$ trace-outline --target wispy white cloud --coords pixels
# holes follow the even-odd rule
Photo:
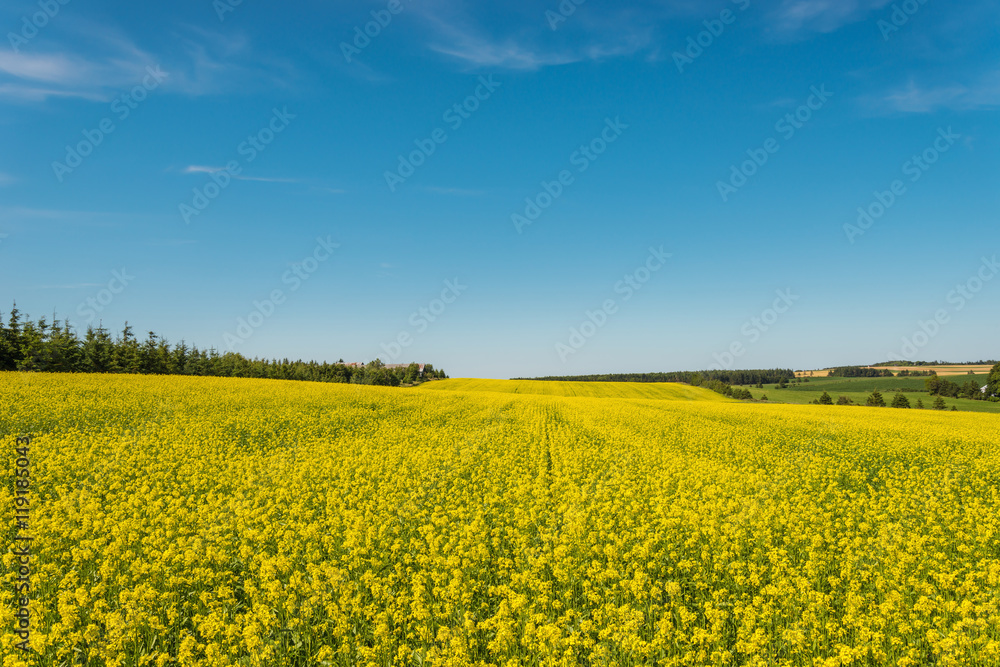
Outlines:
[[[0,51],[0,96],[10,99],[36,101],[54,97],[75,97],[97,101],[110,99],[111,90],[138,83],[145,74],[144,68],[156,62],[151,56],[144,56],[140,61],[117,58],[110,60],[101,60],[68,53],[19,53]]]
[[[64,21],[66,36],[59,41],[60,47],[45,51],[41,45],[29,52],[0,51],[0,98],[16,101],[43,101],[51,97],[72,97],[105,102],[124,89],[139,84],[147,74],[146,67],[160,67],[169,75],[162,85],[164,91],[196,96],[288,86],[294,78],[294,69],[285,62],[254,53],[248,38],[238,33],[228,34],[214,33],[197,27],[183,26],[173,35],[176,48],[170,53],[155,53],[138,46],[127,36],[111,26],[95,24],[83,19]]]
[[[920,88],[915,82],[911,81],[908,86],[896,90],[885,96],[884,101],[890,110],[914,113],[924,113],[933,111],[942,106],[948,106],[967,95],[969,89],[960,85],[956,85],[934,88]]]
[[[93,66],[85,61],[70,58],[62,54],[38,54],[16,53],[12,51],[0,51],[0,71],[17,78],[28,79],[50,84],[62,84],[90,75]]]
[[[93,101],[104,101],[108,98],[103,94],[77,90],[67,90],[40,86],[19,82],[17,83],[0,83],[0,98],[18,101],[40,102],[52,97],[74,97],[86,99]]]
[[[832,32],[847,24],[866,18],[870,12],[887,5],[893,0],[782,0],[778,7],[771,12],[771,22],[778,32],[792,33],[803,32]]]
[[[241,174],[237,175],[230,174],[230,176],[236,180],[265,182],[284,183],[297,183],[302,181],[299,179],[275,177],[263,177],[249,176]],[[220,167],[200,165],[189,165],[182,170],[182,173],[188,174],[197,173],[217,173],[225,170],[225,167]]]
[[[970,84],[953,83],[938,85],[921,85],[912,80],[906,85],[890,92],[874,104],[877,110],[908,113],[929,113],[941,109],[964,111],[979,109],[991,109],[1000,107],[1000,68],[981,76]]]
[[[223,170],[223,167],[214,167],[199,165],[190,165],[182,170],[182,173],[188,174],[193,173],[215,173]]]
[[[525,70],[534,70],[544,66],[568,64],[582,59],[582,56],[568,53],[544,52],[519,43],[513,38],[494,39],[479,33],[477,29],[469,26],[459,27],[434,16],[430,21],[435,25],[438,35],[427,45],[433,51],[462,61],[474,67],[498,67]]]
[[[583,6],[555,33],[545,18],[544,8],[493,7],[490,11],[508,11],[516,15],[514,22],[519,28],[505,31],[496,27],[504,22],[482,16],[483,8],[476,5],[438,1],[426,3],[412,12],[426,27],[426,47],[432,51],[458,61],[470,68],[500,68],[529,71],[547,67],[631,55],[654,46],[653,18],[627,9],[599,9],[598,5]],[[663,13],[662,9],[654,9],[657,16]]]
[[[183,32],[177,32],[174,36],[182,53],[172,55],[171,63],[175,71],[169,86],[179,93],[197,96],[281,88],[288,89],[296,77],[295,68],[285,61],[255,51],[249,37],[242,33],[236,32],[219,33],[196,26],[183,26]]]

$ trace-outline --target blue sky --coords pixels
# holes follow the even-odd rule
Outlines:
[[[90,321],[119,331],[126,319],[139,331],[251,356],[433,363],[453,376],[500,377],[732,367],[817,368],[897,357],[961,360],[997,357],[1000,235],[1000,42],[996,38],[1000,9],[994,2],[763,0],[615,3],[517,2],[494,6],[443,0],[271,3],[200,0],[160,4],[4,2],[0,22],[0,302],[5,317],[13,299],[30,315],[67,318],[82,331]]]

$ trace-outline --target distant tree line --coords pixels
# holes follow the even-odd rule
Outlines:
[[[15,304],[5,325],[0,316],[0,371],[15,371],[113,373],[181,375],[259,378],[395,386],[448,377],[443,370],[436,370],[429,363],[421,370],[419,364],[388,368],[378,359],[362,366],[311,361],[248,358],[236,352],[219,353],[213,348],[207,350],[188,345],[183,341],[173,345],[150,330],[145,340],[139,341],[127,321],[121,333],[114,337],[102,326],[88,326],[82,341],[68,322],[55,319],[50,323],[44,318],[34,321],[22,317]]]
[[[876,368],[866,368],[858,366],[845,366],[831,369],[829,373],[829,377],[836,377],[851,378],[864,377],[868,378],[875,377],[893,377],[894,375],[892,371],[886,369]]]
[[[795,378],[795,372],[789,369],[768,369],[766,370],[719,370],[615,374],[568,376],[553,376],[533,378],[514,378],[519,379],[545,381],[610,382],[627,382],[684,383],[700,386],[715,381],[728,385],[760,385],[766,383],[775,384]]]

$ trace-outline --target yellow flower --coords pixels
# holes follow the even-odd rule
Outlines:
[[[102,665],[268,665],[280,663],[410,665],[740,664],[765,665],[923,664],[930,656],[941,666],[1000,662],[997,537],[1000,533],[1000,433],[993,415],[740,403],[688,386],[455,380],[402,389],[220,378],[33,374],[30,384],[0,372],[1,428],[36,432],[32,453],[38,491],[32,506],[31,646],[57,665],[85,650]],[[0,664],[18,664],[16,559],[8,543],[0,556]]]

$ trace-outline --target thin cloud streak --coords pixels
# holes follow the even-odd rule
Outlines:
[[[285,183],[300,183],[301,179],[277,177],[258,177],[242,175],[229,174],[235,180],[264,182]],[[206,173],[210,174],[225,171],[225,167],[219,167],[200,165],[190,165],[181,171],[186,174],[191,174]]]

